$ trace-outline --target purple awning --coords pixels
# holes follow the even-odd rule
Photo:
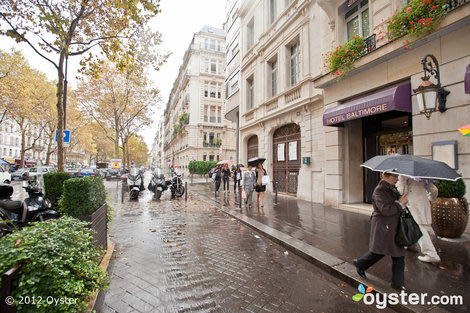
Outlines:
[[[335,107],[325,110],[323,117],[323,126],[332,126],[343,122],[390,111],[396,111],[411,112],[411,86],[409,83],[377,92],[373,94],[341,104]]]
[[[466,69],[464,80],[464,86],[465,92],[466,94],[470,94],[470,64],[469,64]]]

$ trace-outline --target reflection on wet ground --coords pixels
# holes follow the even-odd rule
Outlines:
[[[264,208],[256,207],[256,193],[254,197],[254,206],[250,209],[243,206],[239,209],[239,197],[233,194],[225,194],[220,190],[216,199],[214,197],[213,186],[209,184],[192,184],[189,190],[205,196],[232,210],[236,210],[262,223],[292,236],[350,263],[368,250],[370,223],[370,217],[363,214],[350,212],[285,196],[278,196],[278,202],[275,203],[274,195],[269,192],[265,193]],[[425,293],[432,295],[462,295],[466,304],[470,303],[470,241],[452,242],[444,240],[438,240],[432,235],[433,241],[442,249],[441,258],[442,262],[438,265],[423,263],[417,259],[418,253],[408,251],[406,258],[406,285],[412,292]],[[367,271],[386,281],[391,281],[391,258],[386,257]],[[454,312],[470,312],[469,305],[460,306],[445,306],[445,309]]]
[[[374,312],[378,310],[361,302],[354,302],[351,298],[358,291],[296,256],[220,211],[196,192],[190,191],[187,204],[182,199],[170,199],[169,194],[164,194],[161,200],[152,200],[150,192],[144,191],[138,202],[121,201],[119,186],[111,182],[106,184],[111,205],[114,209],[114,217],[109,234],[111,239],[116,243],[116,250],[110,269],[111,283],[100,312]]]

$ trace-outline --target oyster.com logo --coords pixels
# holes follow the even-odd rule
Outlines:
[[[372,292],[373,289],[375,289],[371,286],[367,287],[367,289],[365,288],[363,284],[359,284],[358,289],[358,290],[360,293],[355,294],[352,298],[353,300],[357,302],[361,301],[365,294]]]

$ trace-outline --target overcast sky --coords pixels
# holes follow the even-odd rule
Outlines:
[[[163,43],[161,46],[161,51],[171,51],[172,54],[165,65],[164,64],[159,72],[152,74],[151,78],[154,82],[155,86],[160,89],[162,101],[161,106],[165,106],[174,82],[177,76],[179,68],[182,62],[184,54],[190,43],[195,32],[197,32],[205,25],[217,28],[221,28],[225,18],[225,8],[226,0],[161,0],[161,7],[162,13],[157,16],[152,22],[152,28],[162,33]],[[52,80],[57,79],[57,73],[53,65],[43,59],[34,52],[31,48],[24,44],[19,45],[12,40],[5,37],[1,37],[1,49],[8,50],[12,47],[22,50],[32,66],[45,73]],[[74,78],[77,72],[79,57],[69,58],[69,69],[68,73],[70,84],[75,87],[75,82]],[[141,135],[143,135],[150,150],[156,128],[156,124],[150,129],[142,130]],[[158,120],[158,116],[155,116],[155,124]],[[161,115],[164,109],[158,110]],[[53,57],[54,61],[58,58]]]

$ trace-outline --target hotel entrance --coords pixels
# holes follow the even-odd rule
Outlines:
[[[388,112],[390,113],[363,118],[363,133],[364,161],[365,161],[377,155],[387,155],[395,153],[404,154],[413,154],[412,129],[412,119],[410,113],[396,112]],[[371,199],[373,191],[380,180],[380,173],[364,169],[364,203],[371,203]]]

